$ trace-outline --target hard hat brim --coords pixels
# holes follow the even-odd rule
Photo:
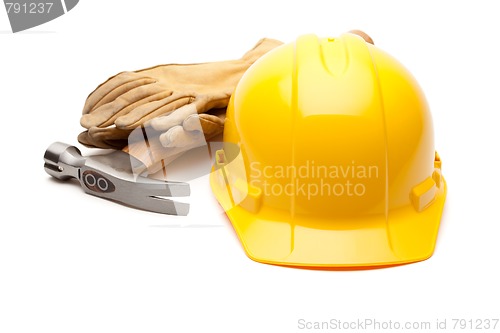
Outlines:
[[[311,219],[306,216],[291,216],[290,212],[267,210],[263,207],[258,213],[252,213],[238,205],[225,210],[248,256],[255,261],[269,264],[304,267],[335,268],[349,267],[354,268],[365,268],[398,265],[426,260],[431,257],[434,251],[446,195],[446,184],[444,178],[432,204],[419,213],[411,206],[389,211],[387,216],[374,216],[354,219],[350,218],[336,219],[335,221]],[[217,190],[216,185],[212,184],[216,197],[222,202],[224,189]]]

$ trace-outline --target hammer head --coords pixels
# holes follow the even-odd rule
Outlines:
[[[47,173],[52,176],[59,179],[64,180],[71,178],[78,178],[78,169],[85,164],[85,159],[81,154],[80,150],[77,148],[61,142],[55,142],[49,146],[44,155],[44,168]]]

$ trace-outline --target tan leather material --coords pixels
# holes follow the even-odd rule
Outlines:
[[[203,113],[205,114],[193,115],[188,117],[183,121],[183,126],[187,131],[191,131],[196,130],[198,121],[200,124],[203,132],[207,140],[223,132],[225,119],[225,113],[218,114],[214,115],[213,114]]]
[[[360,30],[354,29],[356,30],[350,30],[349,33],[355,34],[363,38],[365,41],[366,42],[371,44],[374,45],[374,42],[372,38],[366,33]]]
[[[78,139],[82,144],[91,147],[123,149],[127,144],[127,138],[132,130],[158,117],[164,118],[161,123],[165,131],[175,126],[182,125],[185,117],[179,121],[180,115],[176,115],[177,111],[186,105],[192,104],[195,108],[197,113],[204,113],[213,109],[225,109],[236,85],[247,68],[261,56],[282,43],[272,39],[262,39],[240,59],[227,61],[195,64],[166,64],[131,72],[122,72],[110,78],[95,89],[88,97],[84,106],[80,124],[88,130],[79,135]],[[205,125],[201,130],[213,131],[216,127]],[[213,117],[201,117],[200,121],[204,122],[209,119],[216,122]],[[186,135],[176,135],[176,137],[186,137]]]
[[[88,130],[80,133],[77,138],[79,142],[85,146],[89,147],[109,149],[120,149],[128,145],[128,137],[132,130],[123,130],[115,128],[107,128],[93,127]]]
[[[80,124],[87,129],[78,136],[78,141],[87,147],[122,149],[143,162],[151,174],[160,170],[188,150],[200,146],[223,132],[225,119],[225,111],[231,95],[244,72],[258,59],[267,52],[282,44],[280,41],[265,38],[261,40],[239,60],[192,64],[174,64],[160,65],[136,71],[119,73],[101,84],[89,95],[84,106]],[[148,136],[136,143],[128,137],[136,128],[141,128]],[[367,43],[373,44],[372,38],[361,30],[352,30],[348,32],[361,36]]]

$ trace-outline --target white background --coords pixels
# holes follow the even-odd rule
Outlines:
[[[0,228],[0,333],[27,332],[297,332],[299,318],[311,321],[364,318],[404,321],[431,321],[457,318],[500,318],[499,285],[500,224],[499,201],[500,84],[499,11],[494,1],[245,1],[81,1],[71,12],[51,22],[22,33],[12,35],[5,11],[0,9],[0,93],[2,204]],[[408,67],[424,89],[433,113],[437,149],[441,156],[449,190],[435,255],[428,261],[394,268],[364,271],[323,271],[292,269],[256,263],[247,258],[227,219],[220,213],[208,187],[188,218],[171,217],[131,209],[84,194],[77,185],[55,182],[43,171],[43,152],[53,140],[76,144],[81,110],[87,95],[101,82],[119,71],[139,69],[162,63],[185,63],[238,58],[264,36],[290,42],[306,32],[330,37],[355,28],[367,31],[378,46],[392,54]]]

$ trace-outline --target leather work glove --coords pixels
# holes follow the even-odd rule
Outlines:
[[[78,141],[88,147],[121,149],[143,162],[150,174],[161,170],[172,161],[190,149],[206,144],[207,140],[223,132],[226,108],[230,97],[242,75],[257,59],[272,49],[282,44],[279,40],[262,39],[239,60],[194,64],[175,64],[161,65],[133,72],[122,72],[110,78],[95,89],[88,97],[83,110],[81,125],[88,129],[79,135]],[[368,35],[357,29],[349,32],[359,35],[368,43],[374,43]]]
[[[110,78],[95,89],[87,98],[81,119],[81,125],[88,129],[78,136],[78,141],[84,145],[90,147],[121,149],[128,145],[128,135],[137,127],[150,125],[159,132],[161,144],[165,147],[185,147],[190,145],[190,140],[200,135],[201,130],[206,140],[221,133],[223,129],[225,112],[229,99],[239,80],[248,67],[264,54],[283,43],[272,39],[262,39],[239,60],[194,64],[170,64],[157,66],[132,72],[122,72]],[[148,121],[161,116],[161,118],[150,122]]]

